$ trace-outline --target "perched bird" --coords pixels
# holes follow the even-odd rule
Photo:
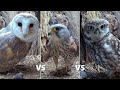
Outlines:
[[[91,21],[86,22],[86,24],[84,26],[83,35],[84,33],[84,38],[85,42],[91,53],[91,56],[92,58],[96,63],[97,64],[101,66],[106,69],[106,72],[104,72],[108,75],[107,76],[111,78],[111,77],[115,75],[114,74],[115,72],[119,72],[120,70],[120,40],[113,35],[110,30],[109,24],[111,24],[105,19],[97,18]]]
[[[62,56],[64,59],[65,63],[66,67],[65,65],[66,71],[64,72],[68,72],[70,65],[74,64],[73,63],[72,59],[75,55],[74,54],[76,50],[77,46],[74,41],[71,35],[70,34],[70,33],[66,26],[62,24],[55,24],[51,26],[50,29],[50,33],[48,35],[47,51],[48,52],[42,59],[42,61],[46,61],[51,57],[52,57],[56,66],[56,72],[58,69],[58,62],[59,56]],[[74,52],[72,52],[72,49],[74,49]],[[73,45],[75,46],[72,46]]]
[[[36,37],[37,35],[37,33],[39,29],[39,23],[37,18],[33,15],[29,13],[19,13],[21,14],[17,14],[8,25],[8,26],[0,30],[0,72],[4,72],[8,71],[14,67],[18,62],[26,56],[29,51],[31,47],[32,43]]]

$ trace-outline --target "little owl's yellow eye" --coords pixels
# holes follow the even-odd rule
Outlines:
[[[103,29],[108,25],[103,24],[105,25],[101,25],[100,28]]]
[[[89,26],[88,29],[90,30],[94,30],[94,27],[93,26]]]

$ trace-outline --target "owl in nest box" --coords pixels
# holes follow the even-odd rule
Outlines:
[[[33,41],[34,41],[37,35],[39,28],[39,23],[37,18],[33,15],[29,13],[19,13],[21,14],[17,14],[8,25],[8,26],[0,30],[0,72],[4,72],[8,71],[14,67],[18,62],[26,56],[30,49]]]

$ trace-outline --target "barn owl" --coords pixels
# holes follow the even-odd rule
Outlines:
[[[19,13],[21,14],[17,14],[8,25],[8,26],[4,28],[1,30],[0,31],[0,72],[4,72],[8,71],[12,68],[22,59],[26,56],[29,51],[31,47],[32,43],[36,37],[37,35],[37,33],[39,29],[39,24],[38,20],[34,15],[27,13]]]
[[[49,33],[47,46],[48,52],[42,59],[42,61],[46,61],[47,60],[51,57],[52,57],[56,66],[56,72],[58,69],[58,62],[59,56],[62,56],[64,58],[65,64],[65,68],[66,68],[65,72],[68,72],[70,65],[72,65],[72,59],[74,55],[74,51],[73,53],[71,49],[74,49],[76,52],[77,46],[74,42],[73,38],[71,36],[69,31],[65,25],[61,24],[55,24],[51,26],[50,29],[50,33]]]
[[[87,45],[90,49],[93,55],[91,56],[95,56],[91,59],[93,59],[97,62],[96,63],[100,65],[106,69],[106,75],[107,73],[110,78],[113,74],[114,75],[115,72],[119,72],[120,68],[120,40],[117,38],[110,32],[109,23],[106,19],[99,19],[101,18],[97,19],[97,17],[95,20],[91,21],[89,21],[85,24],[83,32],[84,34],[84,38]]]

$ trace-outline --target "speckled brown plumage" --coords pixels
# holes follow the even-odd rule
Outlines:
[[[119,72],[120,68],[120,40],[113,35],[110,30],[109,26],[109,22],[107,20],[103,19],[99,18],[101,19],[96,18],[94,21],[88,22],[85,24],[84,31],[84,39],[86,43],[87,48],[91,54],[89,57],[90,58],[94,61],[97,62],[95,63],[101,66],[105,69],[106,69],[105,75],[106,74],[110,79],[114,74],[115,72]]]

